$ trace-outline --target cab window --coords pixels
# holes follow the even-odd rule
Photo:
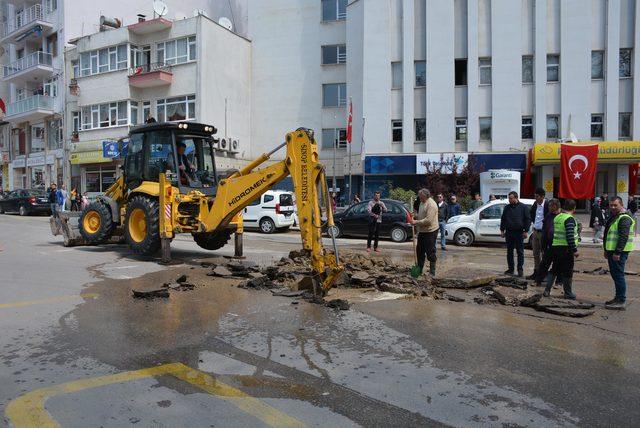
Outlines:
[[[143,149],[144,133],[136,133],[131,136],[127,150],[128,150],[125,162],[125,174],[127,182],[128,183],[138,182],[142,180],[143,160],[144,153]]]
[[[147,133],[148,147],[148,154],[145,172],[145,179],[152,181],[157,181],[160,174],[168,171],[175,172],[174,158],[172,136],[171,132],[167,131],[155,131]]]
[[[506,204],[497,204],[486,208],[480,212],[479,217],[481,220],[496,219],[500,219],[504,208]]]

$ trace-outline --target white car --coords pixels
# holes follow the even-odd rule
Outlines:
[[[465,246],[469,246],[476,242],[504,242],[504,238],[501,237],[500,226],[501,217],[504,207],[508,204],[508,200],[496,200],[487,203],[475,210],[469,213],[452,217],[448,221],[445,230],[445,236],[448,241],[453,241],[456,245]],[[531,199],[520,199],[520,202],[524,203],[529,210],[535,201]],[[529,235],[525,240],[525,244],[528,244],[531,234],[531,229]]]
[[[294,200],[292,192],[273,190],[269,190],[243,210],[243,219],[244,227],[248,229],[258,229],[262,232],[268,234],[289,229],[294,223]]]

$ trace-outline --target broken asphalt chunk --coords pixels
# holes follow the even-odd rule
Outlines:
[[[164,288],[159,289],[143,290],[138,290],[132,289],[133,297],[136,298],[145,298],[149,299],[158,298],[169,298],[169,293],[168,289]]]
[[[341,310],[349,310],[350,308],[350,304],[347,300],[343,299],[335,299],[324,303],[326,304],[324,305],[330,308]]]

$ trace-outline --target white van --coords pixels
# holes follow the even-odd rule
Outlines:
[[[447,241],[453,241],[456,245],[465,246],[469,246],[476,242],[504,242],[504,238],[501,237],[500,224],[503,209],[508,204],[508,200],[497,200],[486,203],[479,208],[467,214],[455,216],[449,219],[446,225],[445,234]],[[519,199],[529,210],[535,201],[531,199]],[[531,235],[532,227],[529,234],[524,244],[528,244]]]
[[[294,223],[294,198],[291,192],[275,190],[269,190],[251,204],[244,209],[243,214],[244,227],[248,229],[258,229],[262,232],[268,234],[289,229]]]

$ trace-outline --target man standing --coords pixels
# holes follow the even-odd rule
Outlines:
[[[454,194],[450,197],[449,212],[449,218],[460,215],[461,213],[461,207],[459,203],[457,203],[457,198]]]
[[[605,238],[604,243],[604,255],[608,262],[610,274],[615,284],[615,298],[605,303],[605,308],[610,309],[622,310],[625,309],[626,295],[625,265],[630,251],[634,249],[633,239],[631,232],[635,226],[635,220],[628,214],[623,205],[621,198],[616,196],[610,201],[610,210],[611,214],[606,224],[604,234]]]
[[[541,242],[542,250],[542,256],[540,264],[537,271],[537,277],[535,278],[536,286],[541,286],[542,281],[546,278],[547,282],[547,288],[544,293],[545,297],[548,297],[555,278],[555,277],[549,270],[552,263],[552,254],[551,250],[552,246],[554,230],[554,220],[556,216],[560,211],[560,201],[554,198],[548,201],[548,213],[543,222],[543,229]]]
[[[438,201],[437,205],[438,213],[438,222],[440,235],[440,239],[441,249],[446,252],[446,241],[445,234],[446,224],[450,216],[449,208],[448,204],[444,200],[444,195],[441,193],[437,195]]]
[[[480,193],[475,193],[474,198],[474,200],[472,201],[470,206],[471,210],[475,210],[481,207],[483,204]]]
[[[418,265],[422,271],[425,261],[425,257],[430,263],[429,271],[430,275],[435,276],[437,258],[435,249],[439,225],[438,212],[438,207],[434,200],[430,197],[430,192],[426,189],[421,189],[418,194],[420,204],[415,217],[412,221],[412,225],[416,226],[418,232],[416,253],[417,252]]]
[[[573,215],[575,210],[576,204],[573,199],[566,199],[563,212],[555,216],[554,221],[554,232],[552,246],[553,274],[563,283],[564,298],[574,300],[576,297],[572,290],[572,279],[573,275],[574,261],[578,256],[577,243],[578,245],[577,223]],[[550,289],[545,289],[545,294],[549,295]]]
[[[637,228],[638,208],[638,204],[637,199],[634,195],[630,195],[629,200],[627,206],[629,212],[631,216],[636,222],[636,227],[634,227],[633,234],[634,232],[634,237],[637,236]]]
[[[519,201],[517,192],[513,191],[508,194],[509,204],[506,205],[503,211],[500,224],[501,236],[506,239],[507,247],[507,258],[508,268],[504,274],[514,274],[514,257],[513,253],[516,249],[518,258],[517,270],[519,278],[523,276],[524,254],[524,240],[528,235],[531,224],[530,215],[529,211],[524,204]]]
[[[378,190],[374,194],[374,199],[370,201],[367,208],[369,215],[369,224],[367,244],[367,252],[371,252],[371,241],[374,240],[374,251],[378,253],[379,231],[382,220],[382,214],[387,211],[385,204],[380,199],[381,194]]]
[[[58,210],[57,197],[57,186],[55,183],[51,183],[48,194],[48,200],[50,204],[52,217],[56,217],[57,215]]]
[[[547,202],[545,198],[545,190],[541,188],[537,188],[535,192],[535,201],[530,210],[530,217],[533,223],[533,233],[531,237],[531,241],[534,259],[534,272],[526,279],[536,279],[541,259],[542,249],[543,227],[544,220],[549,211]]]

